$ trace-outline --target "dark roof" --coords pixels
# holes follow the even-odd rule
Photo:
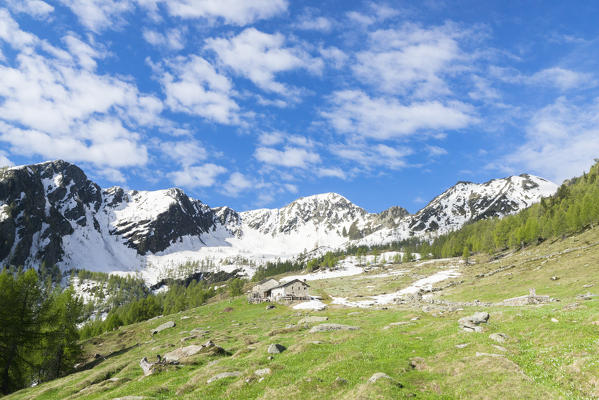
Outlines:
[[[310,287],[307,283],[299,279],[294,279],[290,281],[279,285],[271,289],[272,290],[278,288],[284,287],[289,285],[295,282],[299,282],[303,284],[308,287]]]

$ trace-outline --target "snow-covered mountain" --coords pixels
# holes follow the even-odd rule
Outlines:
[[[228,207],[212,208],[198,200],[190,198],[180,189],[152,191],[129,191],[115,186],[104,190],[87,178],[83,170],[62,160],[10,168],[0,172],[0,264],[35,266],[42,262],[59,265],[62,269],[81,268],[103,271],[139,271],[151,284],[186,262],[196,262],[199,266],[228,270],[240,267],[250,269],[267,261],[291,258],[305,252],[321,252],[355,243],[377,244],[418,236],[432,236],[459,228],[468,221],[513,213],[555,192],[557,186],[541,178],[524,175],[495,180],[482,184],[461,182],[440,195],[414,216],[401,207],[394,207],[377,214],[367,212],[339,194],[329,193],[301,198],[280,209],[260,209],[239,213]]]

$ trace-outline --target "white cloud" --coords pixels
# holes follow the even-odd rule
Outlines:
[[[253,0],[249,1],[229,0],[162,0],[166,3],[170,15],[185,18],[193,18],[222,19],[225,23],[242,26],[253,23],[258,20],[270,18],[280,14],[286,11],[288,6],[288,0]]]
[[[169,173],[168,176],[176,185],[189,188],[204,187],[209,187],[214,185],[218,176],[223,174],[228,170],[221,166],[209,163],[198,166],[193,166],[187,167],[182,170]]]
[[[417,102],[405,105],[393,98],[382,97],[372,98],[363,92],[354,90],[334,92],[332,99],[332,108],[322,114],[331,124],[336,131],[352,135],[358,135],[378,139],[385,139],[405,137],[432,130],[449,130],[465,128],[475,121],[470,107],[463,103],[455,101],[444,104],[438,101]]]
[[[73,13],[79,18],[80,23],[89,29],[95,32],[99,32],[108,27],[117,27],[121,25],[125,22],[122,15],[133,10],[135,5],[133,0],[59,0],[62,4],[70,8]]]
[[[328,47],[321,47],[319,50],[321,57],[335,68],[340,69],[346,64],[349,57],[347,54],[338,48],[333,46]]]
[[[329,19],[325,17],[321,16],[315,16],[313,11],[309,11],[299,17],[298,21],[292,26],[295,28],[301,30],[310,30],[322,32],[329,32],[333,27],[333,22]]]
[[[331,168],[322,168],[318,169],[317,174],[320,177],[335,177],[341,179],[346,179],[347,177],[344,171],[339,168],[335,167]]]
[[[490,166],[496,168],[508,168],[512,170],[535,173],[558,183],[565,179],[580,175],[592,165],[594,159],[599,156],[599,98],[595,99],[591,104],[580,106],[572,104],[567,99],[562,97],[552,104],[540,110],[533,116],[527,129],[524,143],[512,153]]]
[[[430,156],[434,157],[448,154],[447,150],[438,146],[431,145],[427,145],[426,148],[426,149]]]
[[[357,61],[352,68],[354,73],[359,79],[372,85],[382,92],[390,93],[407,94],[423,98],[451,93],[445,78],[452,70],[454,65],[465,58],[460,48],[458,39],[465,34],[452,25],[447,25],[426,29],[413,24],[405,24],[399,28],[393,29],[377,30],[369,34],[370,48],[356,54]]]
[[[176,29],[172,29],[164,33],[149,29],[144,29],[143,34],[143,38],[149,43],[155,46],[164,47],[173,50],[180,50],[184,48],[184,39],[183,34],[180,30]]]
[[[70,34],[64,40],[72,53],[52,46],[29,33],[22,31],[14,20],[4,10],[0,10],[0,40],[7,41],[18,51],[13,65],[0,64],[0,122],[2,129],[0,140],[9,144],[13,153],[29,155],[40,155],[46,158],[62,158],[73,161],[90,162],[97,166],[115,168],[145,164],[148,158],[146,147],[142,144],[141,127],[158,125],[163,122],[159,115],[162,110],[161,102],[153,96],[141,94],[133,84],[107,75],[97,75],[92,71],[95,66],[94,58],[102,55]],[[9,28],[9,36],[4,36],[5,28]]]
[[[164,142],[160,143],[160,148],[162,152],[184,167],[188,167],[198,162],[206,159],[208,155],[204,146],[200,142],[193,140],[188,141]]]
[[[557,67],[545,69],[534,74],[530,78],[530,83],[531,83],[543,86],[553,86],[563,91],[583,87],[595,86],[597,83],[593,78],[592,74],[578,72]]]
[[[280,33],[268,34],[252,28],[248,28],[236,36],[229,39],[225,38],[215,38],[206,40],[206,48],[214,51],[222,63],[230,68],[236,73],[249,79],[257,86],[264,90],[288,95],[294,92],[292,88],[276,80],[276,74],[297,69],[306,69],[312,72],[318,72],[322,67],[322,60],[313,58],[302,49],[285,46],[285,37]]]
[[[287,183],[282,186],[289,192],[292,193],[296,193],[298,192],[298,188],[296,185]]]
[[[359,164],[367,170],[371,170],[375,167],[382,167],[390,169],[400,169],[407,165],[405,158],[413,152],[409,148],[397,147],[391,147],[383,144],[373,145],[364,144],[353,144],[349,145],[345,144],[335,145],[331,147],[331,152],[339,157],[347,160],[355,164]]]
[[[6,4],[11,11],[18,13],[24,13],[28,14],[37,19],[43,19],[45,18],[54,11],[54,7],[43,1],[39,0],[6,0]]]
[[[8,43],[15,49],[20,50],[27,46],[33,45],[38,40],[35,36],[27,32],[22,31],[19,26],[6,9],[0,9],[0,39]]]
[[[209,62],[198,56],[193,55],[189,57],[178,57],[168,61],[159,67],[160,79],[166,94],[166,103],[172,110],[200,116],[224,124],[235,124],[240,123],[238,112],[240,107],[232,98],[233,93],[232,82],[225,76],[217,72]]]
[[[554,67],[541,70],[531,75],[527,75],[520,73],[517,69],[510,67],[504,67],[492,66],[488,69],[492,76],[504,82],[512,84],[522,84],[557,88],[562,91],[576,89],[593,87],[597,86],[597,81],[592,74],[588,73],[579,72],[559,67]]]
[[[7,156],[7,155],[4,151],[0,151],[0,168],[5,167],[13,166],[14,164]]]
[[[239,172],[235,172],[231,174],[228,180],[223,187],[223,192],[227,195],[233,197],[237,197],[240,192],[247,190],[253,187],[254,185],[253,181],[247,178],[246,176]]]
[[[284,140],[284,134],[280,132],[265,132],[259,135],[259,143],[266,146],[270,146],[282,143]]]
[[[283,151],[266,147],[261,147],[257,148],[254,154],[256,159],[266,164],[288,167],[301,168],[306,168],[313,164],[320,163],[320,157],[317,153],[309,151],[303,148],[293,147],[286,146]]]
[[[93,48],[73,35],[69,34],[63,38],[71,55],[75,57],[80,65],[85,69],[92,71],[96,69],[97,64],[95,59],[102,58],[106,55]]]

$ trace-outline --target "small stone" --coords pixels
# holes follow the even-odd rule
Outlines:
[[[507,349],[501,346],[497,345],[493,345],[493,347],[500,351],[505,352],[507,352]]]
[[[560,279],[558,276],[553,276],[550,278],[552,281],[556,281]]]
[[[490,316],[487,312],[477,312],[472,315],[465,317],[459,319],[458,323],[460,328],[468,332],[482,332],[483,328],[479,325],[487,322]]]
[[[583,285],[583,288],[590,288],[594,286],[593,284],[587,284]]]
[[[327,321],[328,319],[328,317],[318,316],[308,316],[303,318],[298,321],[298,324],[314,323]]]
[[[176,326],[175,322],[171,321],[168,321],[151,330],[151,334],[153,335],[158,333],[166,329],[172,328]]]
[[[491,353],[477,352],[476,353],[476,357],[504,357],[504,355]]]
[[[255,371],[255,375],[261,376],[270,375],[272,372],[270,368],[263,368],[265,369],[260,369]]]
[[[339,386],[343,386],[349,383],[348,382],[346,379],[339,377],[337,377],[334,382],[335,384]]]
[[[286,349],[286,347],[280,344],[271,344],[268,349],[268,353],[271,354],[278,354],[282,352]]]
[[[422,370],[426,369],[426,366],[424,358],[420,357],[416,357],[410,360],[410,367],[416,370]]]
[[[417,316],[412,318],[411,317],[411,321],[416,321],[420,319],[421,318]]]
[[[237,377],[241,376],[241,372],[235,371],[233,372],[224,372],[216,375],[207,380],[208,385],[209,384],[215,381],[231,377]]]
[[[324,332],[330,331],[345,330],[357,330],[361,328],[354,326],[343,325],[341,324],[335,324],[331,323],[329,324],[323,324],[312,327],[309,332],[311,333]]]
[[[559,321],[559,320],[555,318],[551,318],[551,322],[556,323],[560,322]]]
[[[461,349],[466,347],[470,344],[469,343],[465,343],[463,344],[459,344],[455,345],[455,347]]]
[[[368,379],[368,383],[369,383],[373,384],[382,379],[388,380],[400,387],[404,387],[401,383],[397,382],[389,376],[387,374],[380,372],[374,374]]]
[[[271,310],[275,308],[275,306],[271,304],[266,306],[266,310]]]
[[[183,316],[182,315],[181,320],[186,320],[192,318],[189,316]]]
[[[509,336],[503,333],[494,333],[490,335],[489,334],[489,338],[499,343],[505,343],[509,338]]]

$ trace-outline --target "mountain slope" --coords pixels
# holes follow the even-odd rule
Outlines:
[[[194,262],[201,268],[233,269],[242,268],[251,274],[254,267],[270,260],[293,258],[306,251],[322,252],[352,244],[382,244],[415,236],[430,237],[456,229],[469,221],[516,212],[557,190],[555,185],[541,178],[528,175],[495,180],[482,184],[461,182],[440,195],[414,216],[401,207],[394,207],[377,214],[367,212],[339,194],[329,193],[301,198],[279,209],[261,209],[239,213],[228,207],[212,208],[198,200],[190,198],[180,189],[149,191],[129,191],[116,187],[103,190],[87,178],[83,170],[62,160],[32,165],[10,168],[0,172],[0,261],[4,264],[35,266],[41,263],[56,264],[65,270],[76,268],[105,271],[140,271],[145,279],[152,283],[173,272],[179,264]]]

